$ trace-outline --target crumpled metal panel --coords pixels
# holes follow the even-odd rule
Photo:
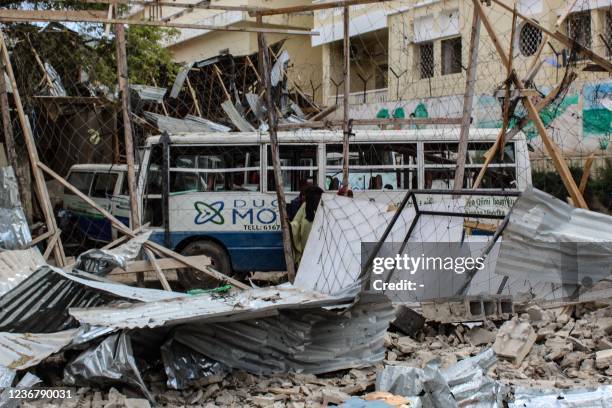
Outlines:
[[[22,370],[36,365],[49,356],[59,351],[70,343],[80,330],[78,329],[71,329],[54,333],[37,334],[27,333],[8,333],[4,332],[0,333],[0,365],[16,370]]]
[[[63,382],[68,385],[88,386],[93,383],[101,385],[124,384],[132,385],[141,391],[148,400],[155,401],[153,396],[146,387],[141,377],[140,372],[133,354],[130,336],[125,331],[110,336],[103,340],[100,344],[85,351],[65,366]]]
[[[100,276],[104,276],[117,267],[123,269],[127,269],[127,263],[136,259],[141,254],[142,246],[149,238],[153,231],[149,230],[139,234],[125,243],[109,250],[99,249],[95,248],[84,252],[77,257],[75,269],[76,269]]]
[[[0,169],[0,248],[9,249],[17,249],[25,247],[31,240],[31,236],[25,215],[21,206],[16,178],[12,167],[4,167]]]
[[[345,369],[372,365],[382,360],[385,354],[384,337],[390,322],[394,317],[394,312],[390,301],[383,295],[363,295],[360,302],[348,309],[334,311],[318,308],[281,311],[278,316],[233,322],[227,320],[219,323],[182,325],[175,330],[174,339],[203,354],[232,368],[245,370],[255,374],[278,374],[290,372],[300,372],[317,374]]]
[[[44,67],[47,74],[51,80],[52,85],[52,89],[44,88],[51,95],[49,96],[64,97],[68,95],[62,83],[61,78],[57,72],[49,62],[45,62]],[[46,80],[45,83],[46,86]]]
[[[245,97],[250,108],[253,113],[260,122],[266,122],[265,116],[266,109],[259,95],[252,93],[246,93]]]
[[[175,118],[151,112],[144,111],[143,115],[145,118],[161,131],[165,131],[171,133],[182,133],[205,132],[218,131],[206,122]]]
[[[76,321],[67,313],[70,307],[79,307],[90,308],[108,303],[114,300],[132,300],[145,302],[182,297],[183,293],[165,291],[153,289],[139,288],[109,281],[100,282],[82,278],[53,267],[47,265],[40,268],[11,290],[0,297],[0,331],[44,333],[61,331],[76,326]]]
[[[31,248],[26,250],[9,250],[0,252],[0,296],[12,289],[25,279],[41,266],[47,264],[37,248]]]
[[[207,119],[192,115],[186,115],[185,120],[192,121],[206,126],[211,130],[217,132],[230,132],[231,128],[215,122],[211,121]]]
[[[12,384],[16,375],[16,370],[0,365],[0,389],[3,388],[10,387]]]
[[[193,65],[193,61],[192,63],[186,64],[182,67],[177,74],[169,95],[172,98],[177,98],[191,69]]]
[[[277,59],[271,70],[270,76],[271,78],[271,85],[276,87],[282,79],[288,63],[290,59],[289,53],[285,50],[283,50]]]
[[[20,399],[11,398],[9,389],[5,389],[0,396],[0,407],[5,408],[13,408],[22,407],[22,402]],[[40,378],[35,375],[28,372],[24,376],[15,386],[15,388],[22,389],[30,389],[35,385],[42,382]]]
[[[386,366],[377,376],[376,391],[387,391],[392,393],[409,397],[418,397],[424,407],[433,406],[441,408],[469,407],[474,408],[502,408],[507,391],[502,384],[486,376],[486,372],[497,360],[493,349],[489,348],[476,356],[465,359],[446,369],[441,370],[436,362],[430,363],[425,369],[403,366]]]
[[[166,88],[161,88],[152,86],[136,84],[131,84],[129,87],[137,96],[139,100],[146,101],[151,101],[157,103],[162,103],[164,96],[166,92]]]
[[[244,118],[242,114],[240,114],[236,108],[229,99],[221,104],[222,108],[227,115],[230,120],[240,131],[245,132],[252,132],[256,129]]]
[[[213,383],[220,382],[229,372],[229,368],[223,364],[207,357],[202,354],[195,351],[171,338],[160,349],[165,372],[167,377],[167,387],[179,390],[185,389],[192,385],[200,387]]]
[[[540,190],[531,189],[523,192],[513,206],[508,225],[504,231],[495,271],[497,274],[554,283],[577,284],[587,277],[594,281],[610,276],[609,261],[612,257],[612,216],[587,210],[576,208]]]
[[[509,408],[520,408],[524,407],[535,408],[568,408],[572,407],[589,408],[600,408],[612,406],[612,385],[601,385],[596,388],[581,388],[564,390],[558,389],[545,389],[522,387],[516,387],[514,393],[514,401],[509,403]]]
[[[76,306],[70,309],[70,314],[80,322],[96,326],[102,326],[118,328],[152,328],[167,325],[174,325],[189,322],[204,322],[251,319],[252,318],[277,314],[279,309],[306,308],[335,305],[352,300],[352,296],[337,297],[301,290],[290,285],[286,284],[274,287],[259,288],[237,292],[224,296],[208,293],[195,296],[182,296],[171,299],[169,294],[167,299],[155,301],[150,300],[145,303],[137,303],[127,306],[110,305],[101,307],[82,307]]]

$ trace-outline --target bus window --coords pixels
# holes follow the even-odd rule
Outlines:
[[[417,168],[417,145],[413,143],[356,143],[349,146],[349,184],[353,190],[401,190],[417,188],[418,173]],[[342,174],[342,144],[328,144],[326,148],[326,161],[327,165],[325,186],[327,190],[337,190],[341,184]]]
[[[259,147],[255,145],[251,146],[175,146],[171,147],[170,164],[170,193],[223,191],[260,191],[260,160]]]
[[[151,226],[162,226],[163,222],[162,199],[162,179],[161,175],[162,157],[162,145],[153,145],[150,155],[150,162],[147,170],[143,202],[144,213],[143,220],[144,223],[149,222]]]
[[[94,178],[93,185],[91,192],[91,197],[102,198],[108,198],[114,194],[114,192],[118,176],[116,173],[96,173]]]
[[[425,165],[424,172],[424,189],[451,189],[454,184],[455,169],[457,161],[457,143],[444,142],[440,143],[424,143],[424,152]],[[488,167],[478,188],[485,189],[517,189],[515,154],[515,144],[511,142],[504,147],[503,159],[497,153]],[[467,150],[463,188],[474,188],[475,182],[485,160],[485,153],[493,146],[493,142],[472,142],[468,144]]]
[[[279,148],[281,167],[283,182],[283,190],[288,192],[295,191],[299,191],[306,183],[317,184],[317,145],[280,145]],[[268,182],[267,191],[276,191],[273,170],[270,146],[267,147],[268,155]]]
[[[94,174],[91,172],[82,172],[76,171],[78,172],[71,172],[71,173],[68,179],[68,182],[77,188],[81,192],[86,195],[89,195],[89,193],[93,178]],[[65,194],[73,194],[69,190],[65,189]]]

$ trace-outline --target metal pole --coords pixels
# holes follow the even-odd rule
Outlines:
[[[343,43],[344,49],[344,66],[343,70],[344,86],[343,108],[344,112],[343,121],[343,154],[342,183],[343,187],[348,188],[349,170],[349,139],[350,133],[349,116],[350,73],[350,41],[349,18],[349,7],[344,7],[343,23],[344,33]]]

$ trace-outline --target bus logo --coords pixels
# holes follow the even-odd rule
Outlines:
[[[215,224],[220,225],[224,224],[224,218],[221,212],[224,208],[224,204],[221,200],[210,204],[204,202],[198,201],[193,204],[197,212],[194,222],[199,225],[204,224],[210,222]]]

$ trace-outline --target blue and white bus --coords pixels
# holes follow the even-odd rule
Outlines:
[[[224,273],[258,271],[285,270],[268,134],[254,133],[192,133],[171,135],[169,146],[168,220],[169,230],[165,236],[162,187],[163,149],[159,136],[149,138],[141,151],[141,164],[137,187],[142,223],[148,222],[153,230],[152,239],[186,255],[208,255],[217,269]],[[459,129],[415,129],[411,130],[357,130],[350,142],[350,186],[356,199],[366,199],[387,203],[398,203],[408,189],[452,189],[456,164]],[[342,131],[302,131],[278,133],[284,190],[289,203],[298,194],[301,187],[308,183],[319,185],[327,192],[336,193],[342,177]],[[129,211],[125,166],[112,165],[77,165],[72,167],[68,180],[118,217],[128,223]],[[523,190],[531,185],[531,173],[526,140],[521,133],[505,145],[503,157],[496,157],[486,173],[480,189],[502,189]],[[497,129],[474,129],[470,135],[465,174],[465,188],[470,188],[484,162],[484,154],[493,144],[498,134]],[[67,191],[64,200],[64,210],[77,214],[86,233],[92,239],[107,241],[114,238],[110,226],[105,220],[95,218],[94,212]],[[494,204],[489,211],[502,211]],[[100,225],[92,230],[90,221]]]

